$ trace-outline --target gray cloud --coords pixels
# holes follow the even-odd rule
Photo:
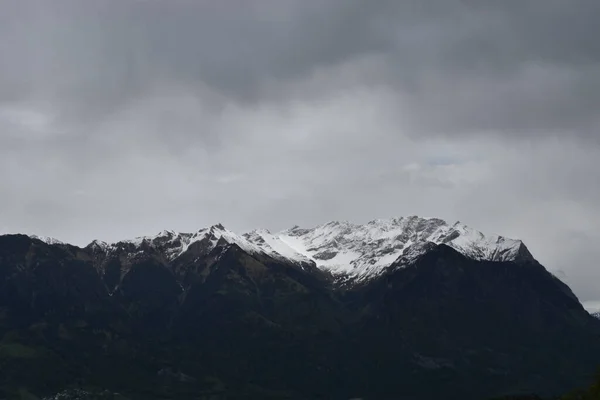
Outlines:
[[[599,301],[600,293],[592,283],[600,278],[594,263],[600,228],[600,133],[600,49],[599,2],[581,0],[460,1],[456,0],[407,1],[267,0],[252,1],[70,0],[0,0],[0,229],[49,235],[82,244],[94,238],[114,240],[169,228],[189,231],[219,221],[240,232],[260,226],[279,230],[295,224],[311,225],[334,219],[365,221],[379,217],[415,214],[461,220],[482,230],[523,238],[541,262],[561,274],[583,300]]]
[[[214,2],[106,0],[96,2],[67,0],[53,2],[4,0],[3,42],[2,93],[10,99],[32,94],[53,102],[67,102],[61,111],[80,120],[85,114],[111,112],[160,82],[191,86],[202,84],[232,100],[256,102],[268,101],[271,87],[290,80],[303,80],[321,68],[332,67],[370,56],[380,56],[383,67],[372,71],[371,83],[396,87],[416,131],[472,132],[491,129],[540,131],[576,128],[591,136],[599,125],[595,107],[600,101],[600,45],[596,39],[600,34],[595,16],[600,14],[600,4],[588,1],[540,1],[472,2],[455,0],[422,2],[301,1]],[[289,100],[288,93],[278,93],[274,101]]]

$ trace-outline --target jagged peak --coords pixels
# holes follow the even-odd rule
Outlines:
[[[107,250],[110,246],[111,245],[106,242],[98,240],[93,240],[93,241],[89,243],[86,247],[87,248],[95,250],[107,251]]]
[[[345,226],[354,225],[348,221],[342,220],[344,221],[330,221],[322,226],[334,227]]]
[[[59,245],[65,244],[65,243],[55,238],[51,237],[34,235],[27,235],[32,239],[36,239],[50,245]]]
[[[176,231],[172,230],[162,230],[162,231],[158,233],[155,237],[168,237],[177,236],[178,234]]]
[[[213,225],[208,229],[211,231],[227,231],[227,229],[220,223],[218,223]]]

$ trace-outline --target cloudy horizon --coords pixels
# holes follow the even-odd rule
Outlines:
[[[412,1],[270,0],[241,1],[143,0],[0,0],[0,233],[27,233],[53,237],[82,246],[94,239],[114,241],[165,230],[192,231],[220,222],[237,233],[263,227],[276,231],[297,225],[310,227],[336,219],[362,223],[373,219],[417,215],[462,222],[483,232],[522,239],[541,263],[570,285],[587,308],[600,308],[600,250],[600,84],[600,2],[549,0],[478,2],[451,0]]]

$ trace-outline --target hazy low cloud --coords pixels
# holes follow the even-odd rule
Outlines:
[[[295,224],[313,225],[337,218],[362,222],[372,219],[414,214],[460,220],[481,230],[524,239],[538,259],[569,283],[584,301],[600,300],[597,244],[600,239],[600,116],[600,43],[600,27],[594,17],[600,14],[600,3],[588,1],[530,0],[494,2],[442,1],[248,1],[73,0],[0,0],[0,230],[36,233],[83,244],[95,238],[114,240],[169,228],[191,231],[218,221],[239,232],[257,227],[282,229]]]

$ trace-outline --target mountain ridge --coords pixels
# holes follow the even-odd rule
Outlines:
[[[281,261],[314,266],[331,274],[339,280],[347,282],[358,282],[371,279],[382,274],[384,270],[404,255],[413,254],[423,247],[423,243],[447,244],[472,259],[496,261],[529,260],[534,258],[523,242],[497,235],[486,235],[460,222],[449,224],[440,218],[423,218],[415,216],[388,219],[376,219],[364,224],[333,221],[308,229],[297,226],[275,233],[265,229],[258,229],[242,234],[237,234],[218,224],[190,233],[180,233],[170,230],[164,230],[155,235],[138,237],[111,243],[94,240],[86,248],[92,247],[108,252],[120,247],[128,247],[132,253],[149,246],[158,249],[170,261],[183,255],[190,246],[205,246],[207,250],[214,248],[218,240],[222,239],[230,243],[234,243],[250,253],[267,255]],[[54,238],[39,238],[49,244],[64,244]]]

